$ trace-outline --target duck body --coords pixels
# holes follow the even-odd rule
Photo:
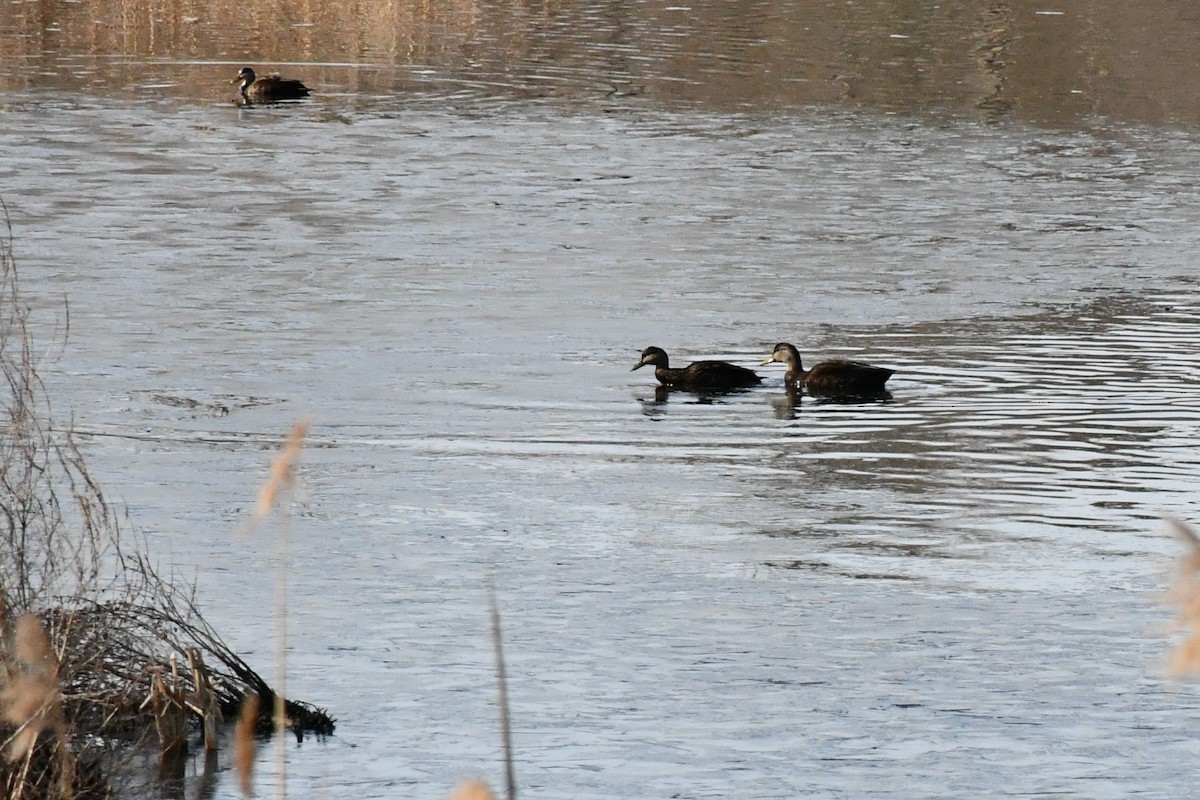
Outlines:
[[[775,347],[770,357],[763,361],[763,366],[772,362],[783,362],[788,368],[785,377],[785,384],[790,388],[805,388],[810,394],[837,396],[875,395],[886,392],[885,382],[896,372],[891,369],[848,360],[831,360],[820,362],[808,370],[804,370],[799,352],[794,346],[788,343],[779,343]]]
[[[284,101],[301,99],[310,95],[310,91],[300,80],[286,79],[278,75],[271,75],[259,78],[251,67],[243,67],[237,77],[231,82],[240,84],[239,91],[243,101],[249,103],[275,103]]]
[[[663,386],[690,389],[724,390],[742,388],[759,384],[762,378],[752,370],[723,361],[709,360],[694,362],[686,367],[670,368],[668,354],[659,347],[648,347],[642,352],[640,361],[633,367],[631,372],[649,364],[655,366],[655,377]]]

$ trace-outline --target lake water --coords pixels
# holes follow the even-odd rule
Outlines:
[[[234,26],[239,7],[220,2],[200,16],[135,4],[127,19],[100,3],[13,5],[0,35],[0,192],[9,209],[24,292],[50,346],[70,315],[66,347],[48,346],[43,371],[59,416],[73,415],[92,469],[164,566],[198,582],[200,607],[231,646],[274,681],[275,528],[238,536],[277,446],[296,418],[313,414],[290,536],[288,692],[337,716],[336,736],[289,746],[287,786],[294,797],[441,797],[468,774],[502,785],[486,585],[493,576],[504,622],[519,786],[528,797],[691,798],[1058,796],[1097,798],[1187,797],[1195,783],[1197,690],[1163,678],[1162,595],[1178,550],[1161,518],[1200,520],[1200,294],[1200,144],[1181,42],[1198,31],[1188,6],[1143,22],[1075,3],[1021,13],[980,4],[919,19],[880,2],[853,9],[750,2],[738,13],[639,3],[532,6],[449,4],[437,12],[396,4],[335,12],[282,2]],[[780,366],[756,367],[779,340],[796,342],[808,361],[847,356],[894,368],[890,401],[841,405],[785,395]],[[763,387],[718,397],[656,392],[649,370],[629,371],[652,343],[680,362],[717,357],[759,369]],[[279,68],[316,89],[314,100],[282,107],[234,107],[228,82],[243,62]],[[260,794],[279,781],[269,746],[258,769]],[[1141,61],[1122,55],[1143,40],[1161,42]],[[239,797],[232,779],[205,796]]]

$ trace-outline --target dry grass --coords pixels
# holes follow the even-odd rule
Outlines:
[[[278,505],[281,496],[295,488],[295,470],[303,448],[303,442],[310,424],[310,418],[306,417],[296,422],[288,438],[273,461],[268,478],[260,488],[258,500],[251,518],[253,522],[263,521]]]
[[[303,443],[310,424],[310,418],[305,417],[295,423],[289,436],[274,459],[267,479],[260,488],[258,502],[245,528],[252,528],[261,523],[274,511],[281,511],[276,536],[276,570],[275,593],[276,652],[278,692],[268,696],[272,697],[273,719],[277,742],[276,754],[279,778],[277,796],[282,799],[286,797],[286,749],[284,739],[287,727],[300,729],[289,715],[289,707],[286,699],[286,673],[289,554],[289,539],[288,516],[282,499],[294,495],[296,484],[296,471],[303,449]],[[252,783],[249,770],[242,776],[244,792],[250,793]]]
[[[30,781],[31,771],[41,772],[33,779],[61,797],[72,797],[74,793],[74,759],[66,733],[59,684],[59,663],[41,620],[34,615],[23,615],[15,622],[13,634],[3,653],[3,688],[0,692],[0,714],[13,731],[4,745],[6,760],[14,769],[4,770],[8,785],[22,788]],[[39,739],[47,741],[40,771],[35,766],[34,760]]]
[[[1168,670],[1175,678],[1194,677],[1200,674],[1200,535],[1193,528],[1179,520],[1169,520],[1169,524],[1186,546],[1186,551],[1180,559],[1176,578],[1168,594],[1168,600],[1176,610],[1174,629],[1185,631],[1184,637],[1168,656]]]
[[[460,784],[449,796],[449,800],[494,800],[494,796],[489,788],[483,781],[476,779],[470,779]]]
[[[47,348],[35,347],[30,305],[20,295],[10,233],[0,236],[0,378],[6,391],[0,390],[0,645],[0,740],[7,756],[0,763],[0,797],[45,799],[111,797],[120,792],[110,780],[147,745],[161,737],[163,749],[185,750],[206,722],[211,743],[218,718],[235,716],[246,694],[257,694],[268,709],[278,700],[295,732],[332,733],[334,720],[318,708],[283,698],[225,644],[198,609],[194,586],[160,576],[141,542],[123,533],[121,515],[110,505],[81,456],[71,426],[57,426],[38,370]],[[265,514],[291,484],[305,423],[299,424],[277,462],[259,502]],[[259,712],[258,727],[270,726],[269,712]],[[58,328],[65,341],[67,314]]]
[[[234,766],[242,792],[248,797],[253,794],[253,770],[257,747],[255,735],[256,721],[259,715],[259,699],[257,695],[251,694],[245,698],[235,731],[234,742]]]
[[[59,664],[40,619],[32,615],[23,615],[17,620],[9,657],[4,659],[5,673],[4,689],[0,694],[0,703],[5,721],[17,728],[6,744],[6,754],[11,762],[25,757],[31,750],[38,736],[46,729],[58,735],[62,732],[62,718],[58,679]]]
[[[122,540],[118,514],[109,505],[77,449],[70,427],[56,429],[40,377],[29,322],[30,309],[19,297],[10,237],[0,240],[0,369],[9,389],[7,404],[0,400],[0,455],[0,746],[0,799],[80,800],[121,796],[110,779],[115,767],[132,762],[130,756],[157,739],[164,761],[176,761],[181,779],[185,753],[203,726],[205,747],[215,746],[220,720],[239,716],[233,739],[235,772],[245,795],[252,795],[256,738],[273,727],[280,736],[286,724],[299,738],[303,732],[332,733],[335,721],[319,708],[285,699],[282,660],[276,692],[227,646],[199,612],[194,588],[161,578],[144,551]],[[293,493],[309,419],[295,423],[260,490],[248,527],[280,515],[278,595],[281,658],[286,649],[287,496]],[[508,800],[516,798],[508,693],[498,606],[491,590],[491,612]],[[482,780],[465,781],[450,796],[455,800],[494,800],[495,796]],[[287,786],[281,764],[279,788],[282,797]]]

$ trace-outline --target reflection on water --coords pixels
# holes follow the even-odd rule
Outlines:
[[[990,541],[1010,542],[1035,530],[1051,572],[1082,544],[1099,554],[1122,545],[1123,531],[1149,524],[1162,512],[1194,513],[1194,498],[1184,494],[1180,507],[1160,494],[1165,487],[1188,485],[1200,466],[1193,440],[1200,416],[1188,399],[1194,393],[1200,328],[1191,295],[1148,297],[1117,295],[1078,307],[1060,308],[1004,324],[925,326],[870,332],[874,353],[900,365],[894,403],[873,407],[806,407],[786,429],[773,459],[763,500],[777,504],[790,495],[799,505],[781,504],[780,519],[801,512],[835,518],[846,538],[823,537],[823,550],[858,560],[865,551],[890,560],[899,537],[943,531],[942,549],[980,551]],[[878,504],[881,491],[893,496],[883,519]],[[1146,496],[1156,496],[1157,509],[1144,506]],[[810,530],[801,524],[793,533],[805,537]],[[787,527],[771,526],[772,533],[787,533]],[[909,509],[904,497],[921,500]],[[1026,566],[1026,577],[1040,570]]]
[[[720,405],[736,400],[738,395],[748,394],[752,390],[748,389],[717,390],[707,389],[698,390],[662,385],[654,385],[652,399],[639,397],[645,415],[653,417],[664,415],[669,411],[668,402],[697,404],[702,405]]]
[[[841,406],[860,406],[890,402],[893,398],[891,392],[886,391],[875,394],[863,395],[828,396],[811,396],[793,387],[785,387],[783,394],[773,398],[771,404],[778,419],[794,419],[803,407],[801,403],[807,403],[809,407],[826,405]]]
[[[769,387],[736,397],[737,417],[715,429],[710,414],[674,414],[671,427],[646,430],[643,445],[653,450],[655,459],[703,460],[735,469],[747,497],[755,498],[754,526],[769,536],[797,537],[818,558],[769,563],[789,568],[830,569],[837,573],[908,578],[921,575],[1014,585],[1007,563],[1019,553],[1022,581],[1088,587],[1107,558],[1128,548],[1127,531],[1150,528],[1160,513],[1196,514],[1196,492],[1173,493],[1192,484],[1200,464],[1194,441],[1200,414],[1193,400],[1200,361],[1200,310],[1191,294],[1147,297],[1117,294],[1075,307],[1049,307],[1045,313],[998,322],[927,324],[858,331],[837,328],[832,335],[870,341],[872,359],[899,367],[891,402],[844,404],[801,399]],[[768,405],[779,426],[763,432],[761,406]],[[983,557],[999,570],[980,570]]]
[[[0,19],[0,90],[60,89],[132,97],[180,96],[211,101],[228,97],[222,85],[239,65],[288,69],[323,94],[322,103],[341,106],[391,102],[410,93],[464,96],[559,97],[573,101],[637,98],[651,103],[732,111],[830,103],[911,114],[949,110],[995,120],[1010,117],[1050,121],[1102,116],[1141,121],[1197,121],[1200,105],[1188,75],[1200,17],[1186,0],[1163,3],[1150,15],[1134,4],[1099,4],[1070,0],[1050,8],[989,2],[918,5],[878,1],[849,3],[760,0],[734,3],[598,2],[511,3],[491,1],[326,3],[286,0],[263,4],[224,0],[197,5],[143,0],[34,1],[7,5]]]

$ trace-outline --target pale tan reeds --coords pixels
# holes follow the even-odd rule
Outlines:
[[[181,744],[187,729],[173,712],[183,707],[206,720],[206,746],[215,745],[221,709],[232,709],[249,692],[283,701],[284,690],[275,691],[225,643],[198,610],[196,586],[162,577],[144,549],[145,541],[122,536],[122,511],[109,503],[75,443],[72,426],[55,422],[47,390],[37,372],[45,348],[35,346],[31,322],[32,308],[19,291],[7,209],[0,197],[0,381],[9,390],[0,394],[0,471],[6,489],[0,493],[0,729],[0,785],[0,797],[70,799],[79,787],[106,787],[110,776],[141,760],[142,747],[155,732],[156,717],[147,710],[159,701],[172,710],[171,726],[158,731],[164,742]],[[292,484],[306,420],[295,427],[259,499],[259,516],[267,514]],[[296,731],[333,732],[333,718],[309,705],[288,700],[286,710]],[[191,671],[182,674],[176,665],[180,654],[188,655]],[[66,321],[58,337],[65,342]]]
[[[235,745],[234,760],[235,769],[243,795],[248,797],[252,795],[253,785],[253,770],[257,749],[255,734],[255,729],[259,711],[260,700],[258,694],[248,694],[244,699],[235,731],[234,741]]]
[[[7,743],[7,757],[14,761],[26,756],[43,730],[62,731],[62,719],[58,681],[59,663],[53,651],[41,620],[35,615],[27,614],[17,618],[11,649],[12,659],[6,659],[6,684],[0,696],[4,720],[18,728]]]
[[[150,691],[142,706],[149,706],[153,712],[155,727],[159,738],[160,752],[164,758],[187,752],[188,743],[188,720],[183,687],[179,678],[176,659],[172,654],[170,677],[166,677],[161,667],[151,667],[152,681]]]
[[[494,796],[488,786],[483,781],[476,779],[470,779],[460,784],[449,796],[448,800],[494,800]]]
[[[1176,616],[1173,629],[1185,631],[1184,637],[1168,656],[1168,670],[1175,678],[1194,677],[1200,674],[1200,534],[1184,522],[1172,519],[1168,521],[1174,531],[1185,543],[1186,551],[1179,561],[1177,575],[1168,595],[1168,601],[1176,610]]]
[[[23,761],[16,785],[18,793],[23,790],[39,736],[44,732],[53,732],[55,750],[58,760],[58,797],[69,798],[73,795],[74,773],[74,760],[66,738],[59,683],[60,661],[53,649],[42,622],[36,615],[26,614],[16,619],[12,640],[3,657],[3,689],[0,693],[0,716],[16,730],[3,745],[9,762]]]
[[[278,454],[273,461],[268,479],[260,486],[258,501],[251,520],[257,522],[265,518],[278,503],[280,495],[294,486],[295,469],[302,451],[303,441],[310,423],[310,417],[305,417],[295,423],[289,438],[285,441]]]
[[[207,752],[219,749],[220,729],[224,721],[219,698],[213,690],[212,678],[204,663],[203,656],[198,648],[190,648],[187,653],[192,675],[193,692],[188,699],[188,704],[193,711],[203,719],[204,744]]]
[[[279,779],[276,796],[281,800],[286,799],[286,749],[284,739],[286,729],[290,723],[286,711],[286,671],[289,550],[287,519],[286,512],[282,517],[276,534],[277,560],[275,591],[276,596],[277,682],[278,689],[274,695],[274,717],[277,742],[276,752]],[[268,477],[259,490],[258,501],[248,524],[254,526],[261,522],[274,510],[280,506],[282,498],[294,492],[296,481],[295,474],[311,418],[306,416],[296,422],[272,463]]]

